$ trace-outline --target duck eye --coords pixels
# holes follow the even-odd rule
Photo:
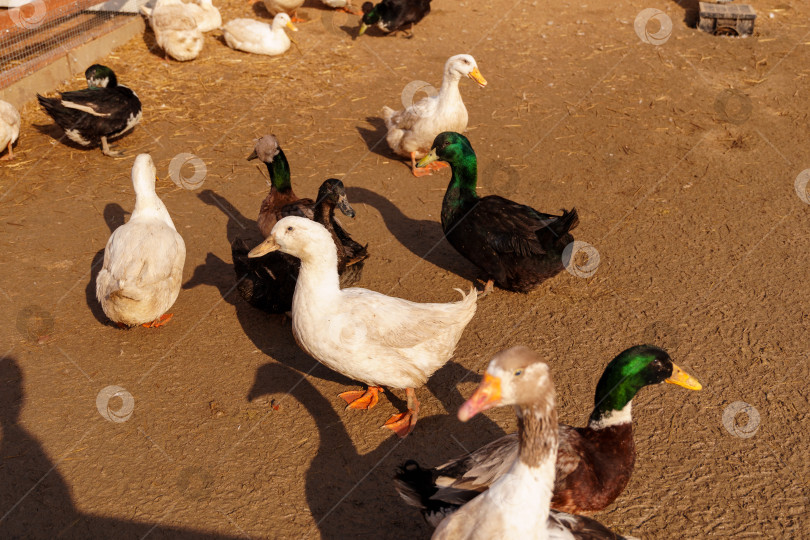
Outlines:
[[[292,231],[293,229],[293,227],[292,226],[288,226],[287,231]]]
[[[514,372],[514,376],[521,376],[523,373],[523,369],[519,369]]]

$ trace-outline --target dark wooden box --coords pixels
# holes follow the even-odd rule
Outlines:
[[[743,36],[752,34],[756,17],[756,11],[748,4],[720,4],[705,2],[699,2],[699,28],[703,31],[717,35]]]

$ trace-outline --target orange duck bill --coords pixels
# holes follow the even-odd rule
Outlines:
[[[501,392],[501,379],[486,373],[482,382],[471,397],[461,406],[458,412],[458,418],[464,423],[480,412],[496,406],[500,403],[502,395]]]

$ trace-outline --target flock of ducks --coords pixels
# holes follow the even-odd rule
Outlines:
[[[267,166],[271,187],[260,208],[256,223],[264,239],[257,243],[238,238],[231,245],[237,288],[246,301],[261,311],[290,314],[294,337],[304,351],[328,367],[366,386],[339,394],[351,409],[374,408],[384,388],[406,390],[407,410],[394,415],[383,425],[403,438],[414,430],[421,406],[414,392],[450,359],[477,307],[477,300],[498,287],[525,294],[563,270],[562,254],[579,220],[576,208],[551,215],[496,195],[477,197],[477,157],[464,132],[469,117],[458,88],[465,76],[484,87],[487,83],[472,56],[463,53],[447,59],[439,92],[402,110],[382,109],[390,150],[410,161],[412,173],[419,177],[449,166],[451,175],[441,209],[441,224],[447,241],[482,271],[483,295],[474,286],[455,303],[418,303],[355,287],[370,251],[342,229],[334,210],[354,218],[343,181],[326,179],[314,199],[300,198],[292,190],[290,166],[277,138],[268,134],[256,140],[249,160],[258,159]],[[462,422],[491,407],[514,406],[519,430],[436,468],[422,468],[415,460],[403,463],[396,476],[396,488],[407,504],[418,507],[435,530],[434,539],[559,538],[595,539],[622,538],[584,515],[610,506],[627,486],[635,464],[631,402],[641,388],[665,382],[700,391],[701,384],[672,362],[666,351],[651,345],[638,345],[621,352],[607,366],[596,387],[593,410],[585,427],[558,426],[554,387],[548,366],[531,350],[519,346],[500,352],[491,360],[480,386],[457,413]],[[131,169],[136,204],[129,221],[111,233],[96,282],[96,296],[106,316],[119,327],[159,327],[171,320],[168,312],[178,298],[186,255],[184,241],[155,190],[156,167],[149,154],[140,154]],[[141,102],[133,91],[119,83],[111,68],[94,64],[86,72],[87,88],[49,98],[37,96],[42,107],[74,142],[87,147],[100,146],[105,155],[117,155],[107,140],[129,132],[142,118]],[[220,27],[219,13],[209,0],[184,3],[179,0],[159,0],[147,14],[156,33],[161,46],[174,58],[178,38],[191,47],[197,33]],[[273,26],[238,18],[222,27],[225,41],[235,47],[264,53],[288,40],[281,27],[291,27],[300,0],[265,0],[269,12],[275,15]],[[372,24],[390,32],[419,20],[430,11],[430,0],[385,0],[377,6],[365,5],[362,32]],[[20,115],[12,106],[0,101],[0,145],[8,148],[8,160],[19,133]],[[348,10],[347,0],[325,3]],[[176,27],[186,16],[188,35]]]

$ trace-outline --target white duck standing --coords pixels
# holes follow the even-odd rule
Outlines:
[[[5,160],[12,160],[14,156],[12,146],[17,140],[19,135],[21,119],[19,111],[11,104],[0,99],[0,153],[7,147],[8,153],[0,159]]]
[[[460,301],[451,303],[417,303],[360,288],[340,289],[335,244],[327,230],[318,223],[305,218],[290,216],[278,221],[265,241],[250,252],[249,257],[258,257],[277,249],[301,259],[301,266],[292,302],[292,325],[294,336],[302,349],[327,367],[370,386],[367,391],[344,392],[340,395],[348,404],[348,408],[367,409],[375,405],[383,386],[407,390],[408,411],[392,416],[384,425],[403,437],[410,433],[417,421],[419,405],[413,388],[423,385],[434,372],[449,360],[465,328],[475,313],[477,293],[475,288]]]
[[[459,81],[464,76],[471,78],[482,87],[486,86],[487,82],[482,75],[474,58],[466,53],[450,57],[445,64],[442,85],[437,94],[422,99],[403,110],[397,111],[385,106],[382,112],[388,132],[386,139],[391,149],[397,154],[411,159],[412,173],[416,176],[430,175],[434,170],[446,167],[446,162],[432,162],[428,168],[416,168],[416,160],[429,152],[436,136],[445,131],[464,133],[468,123],[468,114],[459,90]]]
[[[292,23],[290,17],[287,13],[281,12],[274,16],[272,25],[253,19],[243,18],[231,20],[222,27],[223,36],[227,45],[234,49],[256,54],[275,55],[281,55],[289,49],[291,42],[284,29],[285,26],[294,32],[298,30]]]
[[[184,241],[177,231],[165,206],[155,192],[156,168],[150,155],[142,154],[136,157],[132,170],[132,179],[137,201],[130,220],[112,233],[106,245],[102,269],[97,276],[96,294],[105,314],[122,328],[141,324],[146,327],[156,327],[166,323],[173,316],[166,313],[176,301],[180,290],[186,251]]]

